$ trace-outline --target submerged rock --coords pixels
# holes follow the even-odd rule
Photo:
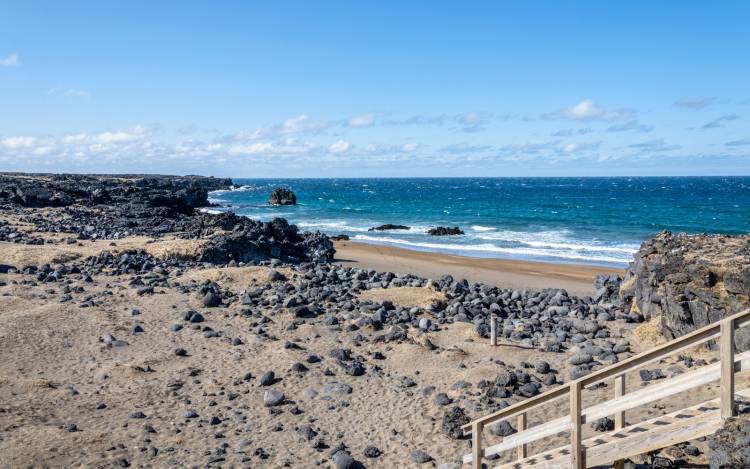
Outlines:
[[[457,235],[464,235],[465,233],[458,227],[444,227],[440,226],[439,227],[431,228],[426,232],[430,235],[436,236]]]
[[[408,230],[411,228],[408,226],[396,224],[385,224],[375,227],[369,228],[368,231],[378,231],[399,230]]]

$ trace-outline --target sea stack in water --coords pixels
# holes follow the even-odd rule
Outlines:
[[[284,188],[275,188],[269,197],[268,201],[270,205],[296,205],[296,196],[291,190]]]
[[[427,231],[428,234],[435,236],[457,235],[461,235],[466,234],[458,227],[435,227],[437,228],[432,228]]]

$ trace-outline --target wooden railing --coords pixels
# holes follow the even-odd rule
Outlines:
[[[462,427],[463,432],[472,436],[472,453],[463,457],[463,464],[471,463],[475,469],[480,469],[482,457],[497,454],[516,448],[518,460],[527,458],[527,444],[565,431],[570,433],[570,466],[576,469],[586,468],[586,451],[582,444],[582,423],[614,414],[616,431],[625,426],[625,411],[639,406],[719,379],[721,418],[734,416],[734,375],[736,371],[750,369],[750,351],[734,357],[734,330],[750,324],[750,309],[748,309],[622,361],[476,420]],[[648,363],[696,346],[715,338],[719,338],[720,358],[719,362],[652,385],[629,394],[625,394],[625,374]],[[569,415],[529,429],[525,428],[527,411],[567,395],[570,401],[570,411]],[[587,409],[582,409],[581,400],[582,389],[614,377],[615,398]],[[518,432],[505,438],[500,443],[483,450],[483,432],[485,427],[494,422],[513,418],[517,419]],[[616,467],[622,467],[622,461],[614,461]]]

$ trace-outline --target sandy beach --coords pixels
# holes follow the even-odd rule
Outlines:
[[[448,273],[457,279],[464,278],[472,282],[481,282],[506,288],[539,290],[552,287],[563,288],[576,295],[594,295],[594,276],[601,274],[623,274],[624,270],[613,268],[585,265],[548,263],[516,260],[477,258],[446,254],[415,251],[395,247],[348,241],[339,241],[334,243],[337,251],[336,262],[345,266],[412,274],[430,278],[437,278]]]

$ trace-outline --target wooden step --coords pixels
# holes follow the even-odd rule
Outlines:
[[[602,434],[586,440],[582,443],[586,449],[586,467],[610,464],[615,460],[627,458],[712,434],[721,426],[721,415],[719,399],[715,399],[701,404],[677,411],[626,427],[621,430]],[[523,459],[496,466],[496,469],[554,469],[571,468],[570,453],[570,444]],[[750,397],[750,388],[736,393],[740,397]]]

